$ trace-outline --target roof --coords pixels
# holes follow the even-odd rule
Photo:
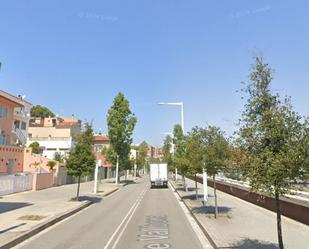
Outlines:
[[[73,122],[76,123],[81,121],[77,118],[73,116],[68,117],[64,116],[59,116],[58,118],[60,119],[64,122],[69,122],[69,123]]]
[[[101,166],[111,168],[112,166],[112,164],[107,161],[104,155],[105,154],[100,153],[102,152],[97,152],[96,155],[97,159],[100,160],[101,160]]]
[[[98,136],[94,136],[94,142],[98,143],[99,142],[109,142],[109,140],[108,136],[104,135],[96,135]]]
[[[2,90],[0,90],[0,97],[4,98],[10,101],[11,102],[12,102],[16,105],[20,107],[22,107],[26,105],[28,105],[32,106],[33,105],[29,102],[20,97],[15,96]]]

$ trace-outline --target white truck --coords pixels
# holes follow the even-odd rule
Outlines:
[[[159,186],[166,187],[167,187],[168,177],[167,164],[163,163],[159,164],[150,164],[150,177],[151,187]]]

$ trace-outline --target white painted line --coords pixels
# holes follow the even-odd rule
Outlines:
[[[120,230],[122,226],[130,215],[130,214],[136,210],[135,207],[140,203],[141,197],[143,197],[145,193],[148,190],[144,189],[146,190],[143,190],[128,212],[121,222],[112,235],[105,246],[104,249],[108,249],[108,248],[114,239],[114,238],[117,234],[119,230]],[[115,247],[115,243],[114,242],[113,248]],[[119,236],[118,235],[117,240],[119,240]],[[117,242],[118,244],[118,241]]]
[[[22,242],[15,246],[14,249],[18,249],[23,247],[25,246],[29,243],[35,240],[41,236],[56,228],[70,219],[72,219],[77,216],[82,214],[84,212],[93,207],[95,206],[92,204],[90,205],[78,212],[62,220],[47,228],[43,230],[37,234]],[[105,197],[103,197],[103,199],[107,199],[112,197],[115,194],[120,192],[124,188],[119,188],[118,190],[112,193]]]
[[[117,238],[114,243],[112,249],[116,249],[115,248],[123,234],[126,228],[133,216],[138,207],[142,200],[145,195],[146,191],[146,189],[143,194],[139,199],[139,200],[134,209],[131,213],[130,217],[127,220],[127,221],[123,227]]]
[[[188,220],[191,225],[193,230],[198,238],[201,244],[203,249],[214,249],[206,238],[203,232],[197,223],[192,216],[190,212],[183,202],[182,203],[181,199],[176,192],[176,191],[170,182],[168,182],[168,183],[170,187],[173,191],[173,193],[182,209],[186,216]]]

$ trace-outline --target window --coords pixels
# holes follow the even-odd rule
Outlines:
[[[18,130],[20,127],[20,121],[19,120],[15,120],[14,123],[15,128],[14,126],[15,130],[15,132],[17,128]]]
[[[26,130],[26,122],[22,122],[21,124],[21,128],[22,130]]]
[[[56,151],[58,149],[54,148],[48,148],[45,150],[50,151]]]
[[[0,134],[0,145],[5,145],[6,144],[5,137],[3,134]]]
[[[0,105],[0,118],[7,118],[8,114],[8,108],[2,105]]]

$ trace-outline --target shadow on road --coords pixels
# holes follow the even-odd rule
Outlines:
[[[131,180],[124,180],[120,182],[123,183],[124,183],[128,185],[131,184],[137,184],[135,181]]]
[[[213,214],[215,211],[215,207],[213,206],[201,206],[199,207],[192,207],[192,211],[193,213],[204,214]],[[218,213],[221,214],[225,214],[230,212],[232,208],[223,206],[218,206]]]
[[[20,227],[24,225],[26,225],[26,223],[21,223],[18,225],[16,225],[8,228],[0,231],[0,234],[7,232],[16,228]]]
[[[102,198],[101,197],[89,196],[80,196],[79,199],[79,201],[89,201],[93,203],[98,203],[102,201]]]
[[[203,199],[203,195],[198,195],[198,199],[196,199],[196,195],[194,194],[190,195],[187,195],[182,197],[182,199],[189,200],[195,200],[199,201],[199,200]]]
[[[20,202],[2,202],[1,200],[0,205],[0,214],[3,213],[7,212],[21,208],[28,207],[26,206],[34,205],[30,203]]]
[[[275,244],[264,241],[247,239],[248,238],[246,238],[233,245],[229,247],[220,247],[220,249],[278,249],[278,246]]]

